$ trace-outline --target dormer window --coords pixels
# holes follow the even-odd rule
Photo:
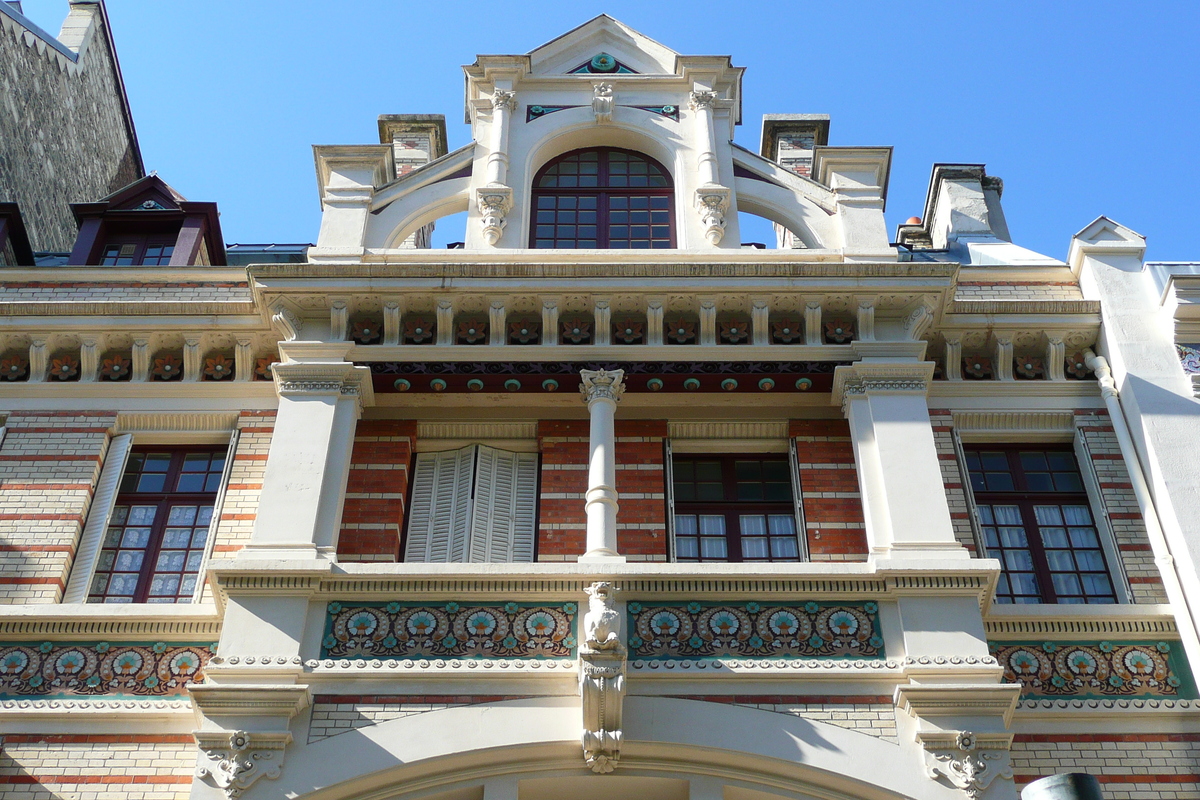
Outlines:
[[[531,246],[540,249],[658,249],[675,247],[673,185],[669,172],[659,163],[643,154],[621,149],[602,147],[570,152],[548,163],[536,175],[533,182],[534,225],[531,234]]]

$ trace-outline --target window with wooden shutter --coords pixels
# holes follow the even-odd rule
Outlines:
[[[516,453],[473,444],[461,450],[420,454],[416,457],[405,554],[405,561],[438,563],[531,562],[534,556],[538,467],[537,455],[530,453]]]

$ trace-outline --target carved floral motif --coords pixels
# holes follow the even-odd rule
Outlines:
[[[842,344],[851,341],[854,336],[854,325],[849,322],[841,320],[834,320],[825,323],[825,337],[827,342]]]
[[[774,339],[777,343],[788,344],[799,341],[803,338],[803,333],[801,325],[798,321],[789,318],[786,318],[775,321],[772,325],[772,334]]]
[[[468,319],[458,323],[457,336],[459,342],[465,344],[476,344],[484,341],[487,335],[487,324],[477,319]]]
[[[1062,643],[1046,642],[1038,644],[991,644],[991,651],[1005,670],[1005,681],[1023,684],[1023,696],[1106,696],[1196,697],[1196,691],[1186,667],[1177,657],[1179,647],[1167,642],[1119,643],[1104,641],[1096,643],[1066,642]]]
[[[1024,378],[1033,379],[1040,377],[1044,374],[1044,368],[1042,360],[1038,358],[1028,357],[1019,357],[1014,360],[1014,367],[1016,374]]]
[[[52,359],[49,371],[50,376],[60,381],[66,381],[78,375],[79,367],[79,360],[70,356],[63,356],[63,357]]]
[[[441,605],[402,603],[344,605],[336,602],[329,604],[326,635],[322,643],[322,658],[368,659],[389,658],[573,658],[575,653],[574,621],[578,607],[573,603],[558,605],[515,603],[473,605],[451,602]]]
[[[185,694],[186,684],[202,680],[204,668],[217,645],[179,645],[160,642],[152,644],[68,643],[47,641],[39,644],[0,644],[0,696],[67,696],[116,694],[159,697]]]
[[[628,603],[630,652],[633,657],[659,659],[808,657],[839,658],[884,658],[884,643],[878,627],[878,609],[875,603],[833,605],[811,602],[800,605],[780,605],[756,602],[716,604],[692,601],[688,603]]]
[[[529,320],[519,320],[509,323],[509,333],[510,343],[521,344],[530,344],[537,343],[540,333],[540,323]]]
[[[24,379],[28,372],[28,360],[19,356],[14,356],[0,360],[0,376],[9,381],[16,381]]]
[[[196,775],[201,779],[207,780],[223,791],[227,798],[234,800],[260,778],[265,777],[272,779],[278,778],[281,773],[285,740],[277,735],[265,737],[261,734],[252,734],[237,729],[223,736],[211,733],[198,734],[200,748],[206,761],[197,767]],[[212,741],[216,737],[224,738],[224,741]]]
[[[1189,374],[1200,374],[1200,347],[1177,344],[1176,348],[1184,371]],[[1086,364],[1082,364],[1083,374],[1071,369],[1071,361],[1078,358],[1079,362],[1083,361],[1083,354],[1073,354],[1068,361],[1068,372],[1079,377],[1084,377],[1087,371]]]
[[[171,355],[167,355],[154,359],[153,364],[152,373],[155,378],[162,381],[170,381],[179,379],[182,375],[182,363],[178,356]]]
[[[434,332],[433,325],[426,319],[418,317],[413,319],[406,320],[404,325],[405,331],[404,335],[405,341],[415,344],[420,344],[431,340]]]
[[[750,335],[750,324],[742,321],[728,321],[721,324],[720,329],[720,337],[722,342],[730,344],[736,344],[745,341]]]
[[[275,363],[275,359],[268,357],[257,359],[254,372],[257,379],[268,380],[272,380],[272,374],[271,365]]]
[[[685,344],[695,340],[695,324],[682,318],[677,318],[667,323],[667,337],[669,341],[678,344]]]
[[[964,356],[962,360],[962,369],[964,376],[969,376],[976,379],[984,379],[989,378],[992,374],[992,364],[990,358],[981,356]]]
[[[234,364],[232,360],[223,355],[219,355],[205,360],[204,374],[206,378],[215,381],[226,380],[233,377],[234,371]]]
[[[586,321],[575,319],[562,322],[562,338],[567,341],[573,344],[581,344],[588,343],[591,338],[591,323]]]
[[[995,751],[1008,749],[1000,743],[994,742],[981,742],[975,734],[969,731],[958,732],[951,742],[926,742],[925,746],[931,757],[927,767],[930,777],[943,777],[969,797],[974,800],[998,777],[1011,778],[1012,774],[1005,753]]]
[[[131,360],[118,356],[113,357],[103,360],[100,370],[100,375],[102,379],[112,381],[128,380],[131,375]]]
[[[351,333],[351,337],[355,342],[365,345],[372,344],[379,341],[382,335],[382,327],[375,320],[366,319],[353,322]]]

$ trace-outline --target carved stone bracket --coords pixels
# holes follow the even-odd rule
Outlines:
[[[283,336],[286,341],[292,341],[296,340],[302,327],[302,322],[294,313],[281,302],[277,302],[270,309],[272,327]]]
[[[717,185],[706,185],[697,189],[695,196],[695,206],[700,215],[706,238],[711,245],[718,245],[724,237],[726,225],[725,215],[730,207],[730,189]]]
[[[232,731],[195,731],[194,735],[200,750],[196,775],[224,792],[227,798],[233,800],[262,777],[274,779],[280,775],[284,758],[284,749],[293,740],[289,732],[253,733],[236,730]]]
[[[485,240],[491,245],[495,245],[500,239],[507,224],[506,217],[512,207],[513,193],[510,187],[499,185],[492,185],[476,189],[476,205],[481,216],[481,223]]]
[[[975,800],[997,777],[1011,779],[1012,773],[1008,754],[1013,737],[1011,733],[978,734],[967,731],[941,731],[917,734],[917,739],[925,749],[927,774],[934,779],[944,779],[965,793],[970,800]]]
[[[505,90],[497,88],[493,91],[491,102],[493,109],[502,109],[511,112],[515,110],[516,106],[516,96],[514,91]]]
[[[690,91],[689,98],[689,107],[694,111],[702,108],[709,109],[714,105],[718,98],[716,92],[705,90]]]
[[[604,82],[593,84],[593,92],[592,107],[597,123],[611,122],[615,100],[613,84]]]
[[[622,615],[616,606],[616,588],[610,582],[597,582],[586,589],[589,596],[589,609],[584,618],[584,638],[580,651],[580,682],[583,718],[583,730],[581,740],[585,762],[594,773],[611,773],[619,763],[622,734],[622,716],[627,656],[622,628]]]

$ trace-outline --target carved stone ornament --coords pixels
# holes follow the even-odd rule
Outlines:
[[[597,123],[606,123],[611,121],[615,101],[613,84],[602,82],[594,84],[593,91],[592,107]]]
[[[711,245],[718,245],[724,237],[726,225],[725,215],[730,207],[730,190],[726,187],[710,185],[696,189],[695,206],[700,215],[706,238]]]
[[[622,615],[616,607],[616,588],[610,582],[597,582],[588,587],[589,608],[584,617],[584,640],[580,649],[580,682],[583,717],[583,730],[581,739],[585,761],[592,771],[600,774],[613,772],[619,761],[622,736],[622,716],[627,654],[622,635]]]
[[[589,406],[595,401],[603,399],[609,400],[615,403],[619,401],[624,392],[625,388],[623,381],[624,370],[607,371],[580,370],[581,379],[580,392]]]
[[[500,239],[507,224],[506,217],[512,206],[512,189],[505,186],[487,186],[476,190],[476,202],[481,218],[481,223],[485,240],[491,245],[495,245]]]
[[[692,91],[689,96],[689,106],[693,111],[702,108],[710,109],[718,98],[716,93],[712,91]]]
[[[928,753],[927,760],[927,773],[932,778],[943,778],[955,787],[962,790],[970,800],[976,800],[997,777],[1012,779],[1012,773],[1006,752],[1011,744],[1011,734],[989,735],[978,735],[968,731],[925,734],[918,737]]]
[[[499,89],[495,89],[491,99],[493,109],[504,109],[511,112],[515,110],[516,104],[515,92]]]
[[[273,779],[279,777],[283,764],[283,751],[292,738],[290,733],[251,734],[241,730],[235,731],[205,732],[198,731],[194,734],[201,752],[196,776],[222,790],[230,800],[238,797],[260,778],[265,777]]]
[[[302,326],[300,319],[289,309],[281,303],[278,303],[271,308],[271,325],[283,336],[286,341],[293,341],[297,339]]]

